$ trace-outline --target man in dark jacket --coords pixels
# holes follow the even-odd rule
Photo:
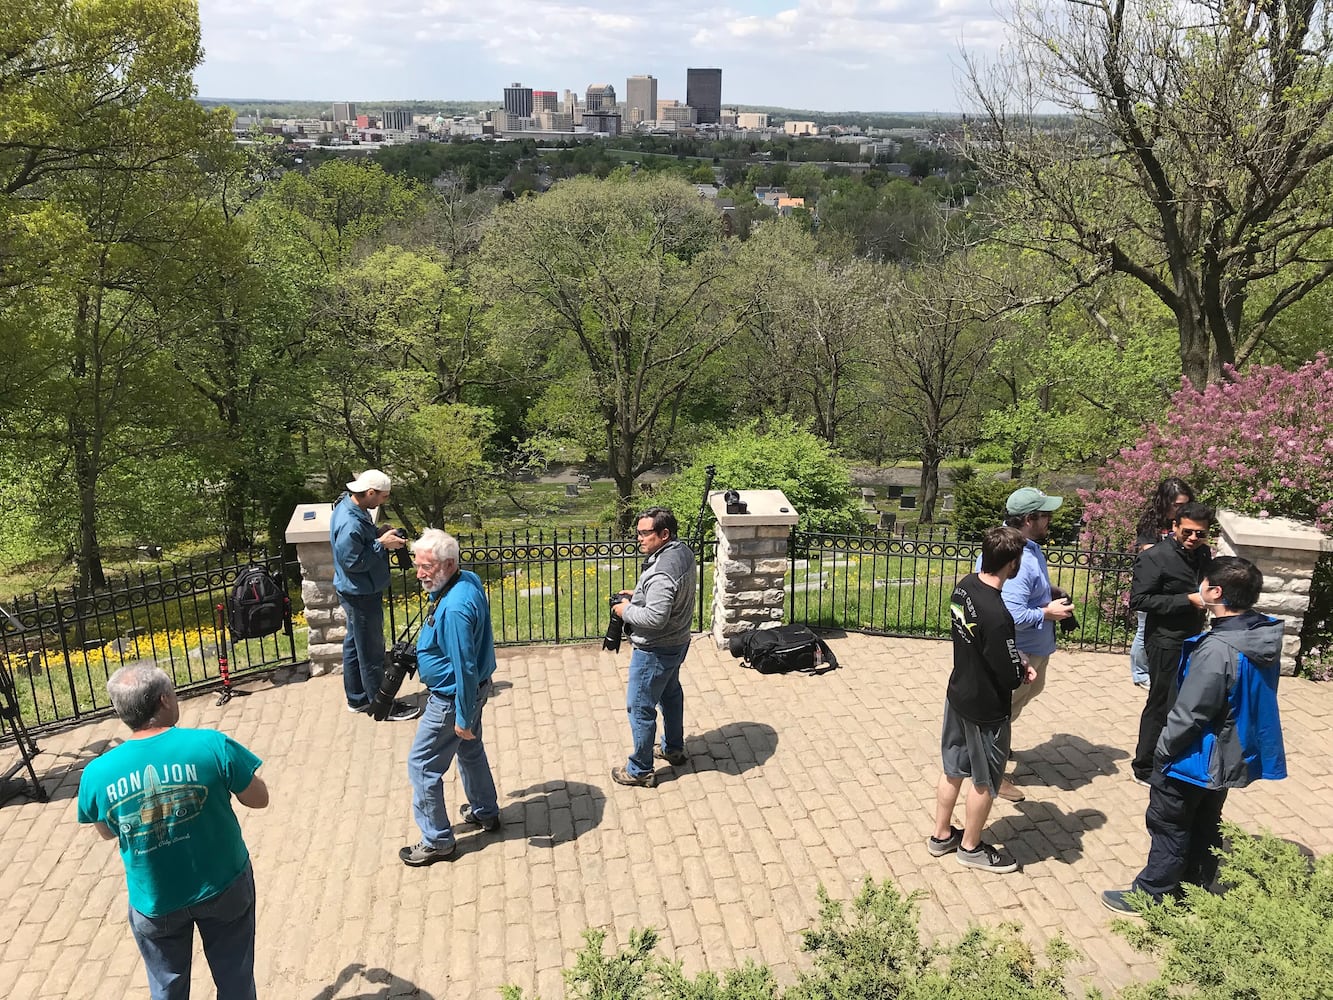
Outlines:
[[[928,852],[937,858],[956,851],[960,864],[998,873],[1014,872],[1018,864],[980,837],[1002,782],[1010,745],[1010,716],[1013,691],[1036,678],[1036,670],[1026,663],[1016,647],[1014,622],[1000,592],[1004,582],[1018,574],[1026,541],[1022,533],[1010,526],[989,529],[983,537],[980,570],[959,580],[950,601],[954,665],[948,684],[941,739],[943,772],[937,784],[936,829],[926,842]],[[970,778],[973,786],[967,797],[963,830],[952,826],[952,815],[965,778]]]
[[[1149,692],[1141,715],[1136,752],[1132,763],[1133,777],[1142,784],[1148,785],[1153,766],[1153,754],[1176,690],[1176,674],[1184,641],[1204,628],[1204,611],[1198,590],[1203,568],[1212,556],[1206,540],[1214,519],[1214,509],[1199,503],[1188,503],[1179,510],[1173,522],[1171,536],[1141,552],[1135,562],[1130,600],[1130,610],[1147,612],[1144,641],[1150,669]]]
[[[1284,778],[1287,774],[1277,698],[1283,623],[1253,611],[1262,585],[1262,575],[1252,563],[1239,557],[1218,557],[1208,565],[1198,594],[1215,619],[1211,630],[1186,641],[1179,671],[1179,690],[1156,748],[1157,769],[1153,775],[1146,822],[1151,838],[1150,858],[1132,886],[1157,900],[1178,895],[1183,882],[1208,888],[1217,875],[1221,814],[1229,789],[1244,787],[1254,780]],[[1136,912],[1126,899],[1128,889],[1103,892],[1103,904],[1116,912]]]

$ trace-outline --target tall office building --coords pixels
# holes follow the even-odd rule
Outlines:
[[[617,97],[613,86],[609,84],[593,84],[587,87],[584,113],[600,111],[612,112],[617,110]]]
[[[520,83],[516,82],[504,89],[504,109],[507,114],[514,117],[527,118],[532,116],[533,108],[533,90],[529,87],[525,88]]]
[[[559,100],[557,92],[551,91],[539,91],[533,90],[532,95],[534,115],[544,111],[553,112],[559,112]]]
[[[657,103],[657,80],[650,75],[629,76],[626,87],[626,116],[629,124],[637,124],[643,121],[655,119]]]
[[[382,115],[382,124],[384,129],[407,131],[413,127],[413,113],[405,110],[385,110]]]
[[[332,105],[332,119],[335,124],[350,122],[354,122],[357,116],[356,113],[355,104],[351,102],[334,102]]]
[[[716,124],[720,121],[722,69],[718,68],[687,68],[686,104],[696,110],[697,122],[701,124]]]

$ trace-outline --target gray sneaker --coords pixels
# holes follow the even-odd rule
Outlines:
[[[961,844],[963,831],[951,825],[949,837],[943,840],[937,839],[932,835],[927,838],[926,845],[929,853],[934,857],[941,857],[958,850]]]
[[[484,832],[494,832],[500,828],[501,822],[498,815],[485,818],[478,817],[473,811],[471,804],[466,803],[461,806],[460,815],[466,823],[480,827]]]
[[[653,753],[653,757],[665,761],[673,766],[684,766],[688,761],[688,756],[684,750],[678,751],[669,751],[660,747],[655,747]]]
[[[957,850],[957,858],[960,864],[997,873],[1010,873],[1016,871],[1018,867],[1017,863],[991,845],[981,841],[975,850],[965,850],[960,846]]]
[[[399,849],[399,856],[403,863],[412,867],[422,867],[446,860],[456,852],[456,843],[451,844],[446,848],[435,848],[420,840],[417,844]]]

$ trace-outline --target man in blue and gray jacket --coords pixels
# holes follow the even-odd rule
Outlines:
[[[671,511],[656,506],[643,512],[636,522],[639,548],[648,557],[633,593],[624,593],[611,610],[627,624],[633,648],[629,666],[627,707],[634,747],[624,767],[614,767],[611,776],[618,784],[651,787],[655,784],[654,756],[676,767],[686,763],[683,729],[683,692],[679,679],[680,669],[689,647],[697,571],[694,553],[678,537],[678,523]],[[663,722],[663,741],[656,747],[657,709],[660,704]]]
[[[1212,628],[1185,641],[1179,668],[1179,689],[1157,744],[1146,823],[1151,837],[1150,857],[1131,888],[1147,893],[1154,901],[1179,895],[1184,882],[1208,888],[1217,875],[1221,814],[1229,791],[1260,779],[1282,779],[1287,773],[1277,697],[1283,623],[1252,610],[1262,587],[1262,574],[1250,561],[1226,555],[1209,562],[1197,594],[1214,619]],[[1119,913],[1136,912],[1126,897],[1130,890],[1108,890],[1101,895],[1105,906]]]

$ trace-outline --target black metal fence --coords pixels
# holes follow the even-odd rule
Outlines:
[[[459,536],[461,565],[479,575],[487,587],[496,642],[500,645],[535,644],[587,641],[602,638],[609,620],[609,597],[621,591],[634,589],[642,562],[636,539],[627,539],[610,529],[572,529],[561,531],[515,531],[496,534]],[[412,622],[421,604],[420,587],[411,569],[395,572],[388,625],[395,634],[402,634]],[[694,628],[706,628],[706,610],[711,606],[712,576],[704,567],[715,558],[716,540],[709,538],[696,553],[699,574]]]
[[[947,536],[921,537],[888,533],[840,534],[797,530],[791,537],[787,612],[790,621],[820,627],[898,636],[945,637],[950,633],[949,599],[956,581],[973,570],[981,551],[979,542],[948,541]],[[1052,583],[1070,594],[1079,626],[1060,640],[1065,644],[1096,651],[1127,651],[1136,624],[1128,613],[1127,600],[1134,558],[1128,553],[1054,547],[1045,549]]]
[[[299,615],[299,566],[282,564],[280,557],[241,559],[234,556],[213,556],[179,563],[161,563],[126,576],[91,595],[55,591],[19,596],[0,617],[0,650],[14,683],[13,698],[28,729],[40,730],[107,713],[110,707],[105,691],[106,679],[120,666],[134,662],[153,662],[167,671],[179,689],[195,689],[218,684],[222,677],[222,655],[226,656],[230,676],[242,676],[305,659],[305,630],[245,641],[229,641],[222,613],[239,569],[254,560],[282,573]]]
[[[221,612],[244,559],[216,556],[177,564],[163,563],[130,575],[89,597],[53,591],[19,598],[0,619],[0,654],[16,684],[13,694],[27,728],[39,731],[108,712],[105,681],[121,664],[137,661],[157,662],[183,690],[217,685],[221,679],[220,654],[228,655],[230,675],[239,677],[306,660],[307,636],[302,615],[299,565],[268,558],[268,568],[283,571],[296,618],[296,633],[234,643],[224,634]],[[914,535],[874,531],[856,535],[797,530],[791,537],[787,619],[813,626],[888,635],[940,637],[949,635],[949,599],[955,580],[972,570],[980,545],[951,539],[941,530]],[[633,588],[642,565],[637,543],[605,528],[460,536],[461,561],[487,584],[497,645],[593,641],[605,634],[611,594]],[[1072,596],[1080,623],[1077,631],[1061,640],[1087,649],[1111,651],[1127,649],[1134,628],[1125,603],[1133,563],[1131,555],[1052,547],[1046,551],[1053,581]],[[402,634],[423,602],[414,571],[402,568],[394,573],[386,628]],[[695,630],[709,629],[716,541],[709,537],[699,548]]]

